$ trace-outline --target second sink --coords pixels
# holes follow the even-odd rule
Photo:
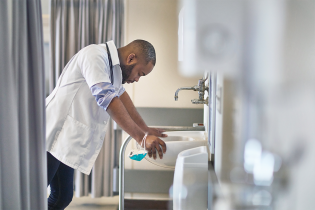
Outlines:
[[[175,169],[175,166],[177,157],[179,153],[185,150],[201,146],[207,146],[207,136],[204,131],[176,131],[172,132],[164,132],[169,136],[165,138],[161,138],[166,144],[167,149],[165,154],[163,154],[163,159],[160,159],[158,155],[156,160],[147,156],[145,158],[151,163],[162,167]]]

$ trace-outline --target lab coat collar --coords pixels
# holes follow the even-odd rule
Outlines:
[[[112,65],[114,66],[116,65],[120,65],[118,54],[118,52],[114,42],[112,40],[107,42],[111,57],[112,61]]]

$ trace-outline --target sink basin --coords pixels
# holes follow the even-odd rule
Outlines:
[[[206,136],[207,136],[204,131],[176,131],[172,132],[164,132],[169,136],[165,138],[161,138],[166,144],[167,150],[165,154],[163,154],[163,159],[160,159],[158,156],[156,160],[155,160],[147,155],[145,158],[147,160],[151,163],[162,167],[175,169],[176,160],[179,153],[185,150],[197,147],[203,146],[207,146],[207,140]]]
[[[161,138],[162,140],[166,142],[177,141],[193,141],[194,139],[194,138],[182,136],[169,136],[165,138]]]

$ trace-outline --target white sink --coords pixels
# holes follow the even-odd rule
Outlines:
[[[207,146],[207,136],[204,131],[176,131],[172,132],[164,132],[169,136],[165,138],[161,138],[166,144],[167,149],[165,154],[163,154],[163,159],[160,159],[157,155],[157,159],[155,160],[147,155],[145,158],[151,163],[162,167],[175,169],[175,166],[177,157],[179,153],[185,150],[197,147],[203,146]]]
[[[174,175],[173,190],[173,210],[190,210],[194,209],[199,210],[207,210],[207,202],[208,194],[207,190],[208,184],[208,156],[207,147],[202,146],[183,151],[179,154],[176,162],[176,166]]]

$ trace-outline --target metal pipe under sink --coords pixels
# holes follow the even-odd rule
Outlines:
[[[124,210],[124,168],[125,160],[124,162],[125,155],[125,151],[127,147],[128,144],[132,138],[130,135],[123,143],[120,150],[119,170],[119,210]],[[193,126],[161,126],[155,127],[157,126],[151,126],[153,127],[160,128],[166,131],[205,131],[205,127],[203,126],[191,127]]]

